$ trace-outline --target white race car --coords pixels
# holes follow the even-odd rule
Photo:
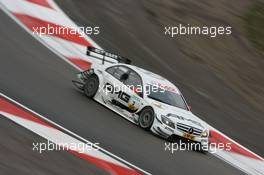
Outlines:
[[[78,73],[77,76],[78,80],[73,82],[79,89],[83,91],[86,96],[93,99],[114,111],[123,117],[145,129],[150,130],[154,133],[167,139],[173,139],[181,137],[200,143],[202,145],[208,145],[208,138],[209,132],[201,120],[192,113],[179,89],[165,78],[151,72],[129,64],[130,60],[120,56],[101,50],[89,47],[87,53],[89,56],[96,57],[102,60],[102,64],[95,64],[88,70]],[[117,63],[112,62],[108,60],[114,60],[119,62]],[[107,65],[108,62],[112,63]]]

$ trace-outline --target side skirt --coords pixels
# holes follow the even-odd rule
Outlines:
[[[114,107],[111,105],[106,103],[102,100],[102,96],[98,93],[94,96],[94,100],[104,106],[108,108],[117,114],[131,122],[137,125],[139,124],[131,117],[130,117],[127,115],[121,112],[116,108],[118,107]]]

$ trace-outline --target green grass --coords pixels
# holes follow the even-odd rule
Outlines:
[[[249,11],[246,16],[245,20],[246,24],[247,35],[257,49],[264,51],[264,3],[256,3],[253,7],[249,9]]]

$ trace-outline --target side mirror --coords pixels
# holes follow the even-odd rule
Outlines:
[[[126,73],[125,73],[121,75],[120,80],[120,81],[124,81],[127,80],[129,75]]]
[[[191,106],[189,105],[187,106],[189,111],[191,111]]]

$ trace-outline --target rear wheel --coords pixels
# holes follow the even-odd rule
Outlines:
[[[92,98],[93,98],[97,91],[99,86],[99,80],[97,76],[96,75],[92,75],[88,77],[85,84],[84,85],[84,92],[87,97]]]
[[[144,129],[147,130],[149,130],[151,127],[153,123],[154,119],[154,112],[152,108],[151,107],[147,107],[145,108],[140,112],[139,117],[139,126]]]

